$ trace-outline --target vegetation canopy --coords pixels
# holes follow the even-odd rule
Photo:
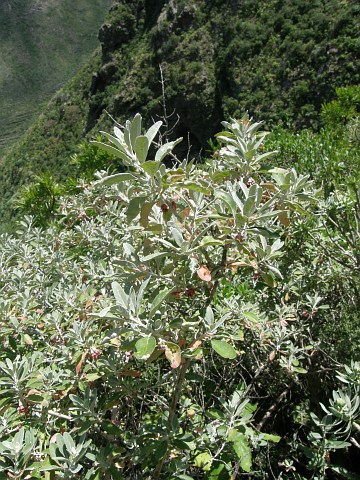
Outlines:
[[[92,146],[116,157],[122,164],[121,172],[98,171],[96,181],[79,181],[72,193],[57,188],[50,177],[39,178],[33,190],[28,189],[24,198],[31,204],[32,195],[49,196],[53,201],[48,227],[35,227],[45,221],[49,204],[38,211],[38,218],[24,217],[15,235],[1,236],[1,340],[3,348],[0,354],[0,478],[94,479],[233,479],[240,475],[256,478],[326,478],[327,472],[335,472],[341,478],[350,478],[351,460],[338,463],[332,452],[359,448],[359,364],[353,361],[345,367],[331,360],[338,367],[337,380],[321,373],[325,361],[330,362],[324,340],[313,324],[325,322],[329,309],[316,289],[325,290],[323,284],[309,283],[308,269],[301,263],[300,254],[318,258],[321,244],[323,269],[329,285],[335,279],[337,262],[346,261],[350,268],[356,258],[347,253],[355,246],[342,240],[335,259],[333,253],[341,240],[330,243],[336,229],[336,211],[333,225],[321,226],[327,213],[322,193],[308,176],[274,165],[273,153],[264,148],[266,133],[246,116],[223,123],[224,130],[215,137],[220,147],[200,165],[187,158],[180,161],[172,151],[181,139],[165,142],[161,120],[144,132],[140,114],[94,141]],[[336,204],[351,215],[357,208],[358,197],[349,195]],[[313,382],[322,384],[321,398],[312,388]],[[316,238],[304,244],[303,237],[311,230]],[[293,402],[285,408],[284,401],[291,391]],[[359,285],[353,276],[349,294]]]

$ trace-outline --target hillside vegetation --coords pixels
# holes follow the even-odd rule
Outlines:
[[[11,200],[19,185],[26,183],[34,174],[51,169],[56,178],[62,178],[74,171],[69,158],[85,135],[90,136],[111,125],[105,109],[121,122],[139,110],[146,120],[164,113],[160,65],[162,69],[167,116],[176,111],[168,120],[169,128],[175,124],[178,113],[180,119],[174,133],[178,135],[188,135],[194,152],[207,147],[207,141],[219,127],[220,121],[229,115],[241,116],[246,108],[251,115],[265,120],[269,126],[281,121],[294,126],[320,126],[319,112],[322,103],[335,97],[335,87],[360,83],[359,38],[359,6],[354,1],[320,0],[305,2],[300,0],[211,2],[186,0],[159,2],[139,0],[128,2],[124,0],[115,2],[111,12],[99,33],[101,48],[78,75],[55,96],[39,119],[2,162],[0,184],[2,202],[0,213],[2,218],[9,218]]]
[[[116,1],[98,36],[102,46],[74,78],[54,96],[47,109],[6,158],[0,179],[3,189],[3,230],[15,206],[18,220],[11,232],[0,236],[0,479],[89,480],[359,480],[360,452],[360,86],[357,53],[359,9],[356,2],[244,1],[183,1],[138,1]],[[242,111],[246,107],[254,117],[263,116],[269,129]]]
[[[260,124],[251,122],[247,116],[226,122],[214,141],[213,153],[198,163],[173,155],[180,138],[165,142],[166,127],[161,120],[146,129],[139,114],[81,151],[77,166],[85,179],[59,186],[50,176],[43,176],[23,193],[22,211],[36,215],[22,218],[16,234],[0,236],[1,277],[0,430],[0,478],[115,480],[233,480],[237,478],[304,480],[357,479],[360,447],[359,254],[360,223],[359,156],[345,176],[342,171],[347,149],[358,151],[360,126],[356,115],[344,124],[331,114],[343,108],[341,99],[350,97],[348,89],[338,90],[339,99],[323,109],[330,122],[321,133],[306,133],[301,142],[290,132],[278,129],[267,142]],[[304,172],[318,161],[314,152],[332,151],[338,152],[312,171],[312,178]],[[280,156],[268,151],[270,145],[281,146]],[[290,154],[297,169],[284,167]],[[90,170],[103,169],[89,182]]]
[[[67,81],[74,75],[80,65],[84,63],[97,45],[97,31],[101,24],[110,5],[110,0],[79,0],[75,2],[68,0],[55,1],[51,0],[2,0],[0,5],[1,28],[0,37],[0,153],[19,137],[40,112],[52,95]]]

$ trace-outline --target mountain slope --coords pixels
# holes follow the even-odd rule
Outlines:
[[[78,0],[74,2],[70,0],[3,0],[0,4],[0,16],[1,20],[0,41],[0,150],[19,136],[38,112],[43,102],[48,98],[77,71],[79,65],[85,62],[97,44],[96,33],[102,22],[110,4],[110,0]]]
[[[133,0],[117,0],[99,33],[101,47],[82,71],[56,95],[43,114],[26,135],[6,157],[1,168],[0,185],[4,201],[0,214],[3,219],[9,215],[9,203],[18,186],[28,181],[32,174],[45,170],[53,170],[57,178],[63,178],[72,171],[69,157],[84,136],[90,136],[111,124],[105,109],[121,121],[139,111],[148,119],[164,114],[162,91],[164,87],[167,114],[176,111],[180,118],[173,135],[190,135],[189,139],[195,150],[206,147],[207,140],[219,127],[219,121],[229,116],[239,116],[246,109],[253,115],[269,122],[289,121],[297,126],[319,126],[319,111],[322,103],[333,97],[336,86],[360,83],[359,41],[360,9],[355,1],[316,0],[312,2],[277,0],[234,0],[230,2],[219,0],[210,3],[203,0]],[[174,114],[169,120],[169,128],[177,122]],[[165,82],[162,86],[159,65]]]

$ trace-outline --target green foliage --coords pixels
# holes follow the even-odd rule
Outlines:
[[[50,457],[56,465],[61,468],[57,468],[54,466],[44,466],[44,468],[40,467],[40,471],[57,470],[57,474],[59,478],[66,478],[64,479],[74,478],[74,475],[82,470],[81,460],[85,455],[93,459],[93,458],[87,451],[89,446],[92,442],[91,439],[86,441],[82,438],[80,438],[80,442],[76,444],[70,434],[66,432],[63,434],[57,434],[53,443],[50,444],[49,451]]]
[[[16,235],[1,237],[1,340],[4,347],[0,355],[0,426],[0,459],[6,473],[22,472],[66,478],[180,478],[229,479],[240,473],[263,479],[271,469],[281,475],[280,461],[265,460],[271,445],[282,440],[274,425],[262,429],[273,399],[285,381],[301,382],[314,346],[308,343],[295,305],[282,302],[285,254],[285,235],[290,225],[297,224],[316,201],[309,177],[279,168],[261,170],[261,160],[270,161],[263,147],[264,133],[246,117],[223,124],[226,129],[217,137],[224,147],[201,165],[175,158],[172,168],[163,163],[178,141],[162,144],[155,140],[160,122],[143,133],[140,114],[122,128],[115,127],[113,135],[103,134],[112,143],[97,142],[97,146],[122,158],[124,171],[113,175],[99,171],[97,182],[79,182],[79,193],[59,198],[59,220],[43,231],[34,226],[29,218],[23,220]],[[312,302],[313,310],[321,308],[321,300],[299,296],[297,302]],[[260,403],[256,402],[263,388],[274,396]],[[22,453],[15,465],[13,450],[17,444]],[[24,434],[15,433],[19,425]]]
[[[81,70],[67,86],[67,92],[60,90],[51,101],[55,109],[50,109],[49,114],[40,116],[37,123],[32,126],[9,152],[2,164],[0,175],[0,185],[2,193],[2,200],[0,204],[0,213],[3,223],[1,231],[6,231],[11,224],[10,219],[14,218],[13,203],[14,197],[23,186],[30,183],[35,177],[50,171],[56,182],[63,181],[69,177],[76,175],[77,170],[71,161],[71,157],[82,137],[85,125],[86,106],[82,104],[82,95],[91,80],[92,70],[95,66],[94,61],[89,63],[87,67]],[[71,128],[63,128],[62,120],[69,127],[69,117],[66,113],[71,110]],[[75,91],[81,92],[76,98],[72,97]],[[46,138],[46,145],[41,143]],[[35,145],[43,145],[38,149]],[[57,111],[58,107],[62,111]]]
[[[350,366],[344,365],[345,372],[338,372],[337,378],[342,384],[342,388],[332,392],[332,399],[329,399],[329,407],[319,403],[326,415],[321,418],[311,412],[312,427],[316,430],[309,431],[308,438],[309,445],[300,445],[306,459],[308,469],[312,472],[313,478],[322,479],[326,479],[326,471],[332,471],[340,474],[346,478],[353,479],[358,478],[357,472],[352,472],[348,470],[341,465],[334,464],[331,460],[331,452],[341,449],[345,449],[349,447],[353,444],[359,447],[354,435],[360,431],[360,427],[358,423],[360,416],[359,387],[360,389],[359,374],[360,365],[356,362],[352,362]]]
[[[112,155],[87,142],[84,142],[79,145],[77,153],[72,157],[72,159],[77,168],[77,175],[87,180],[93,180],[96,171],[112,169],[118,171],[122,169],[122,163]],[[102,138],[99,136],[98,141]]]
[[[343,118],[339,117],[336,121],[327,125],[317,134],[309,130],[300,131],[295,134],[281,127],[268,137],[267,147],[278,150],[280,164],[293,166],[300,172],[310,174],[316,183],[324,188],[324,197],[319,204],[317,216],[297,227],[290,235],[289,248],[294,248],[291,258],[292,266],[304,274],[302,284],[297,286],[304,290],[313,289],[320,292],[333,315],[318,318],[315,329],[331,354],[341,361],[358,358],[359,294],[359,268],[358,264],[359,252],[359,199],[360,161],[357,143],[357,116],[345,123]],[[348,104],[349,110],[356,109],[356,94],[358,87],[342,89],[339,93],[343,98],[351,99]],[[340,102],[336,101],[330,104],[331,108]]]
[[[294,1],[290,2],[236,1],[231,3],[219,0],[210,4],[204,1],[144,2],[138,0],[131,2],[116,1],[99,34],[101,46],[80,73],[58,93],[32,128],[6,156],[2,164],[0,213],[5,222],[11,217],[9,201],[20,185],[44,171],[54,171],[56,180],[63,180],[68,175],[74,174],[70,158],[85,135],[90,136],[111,126],[105,109],[122,122],[139,110],[147,122],[165,113],[170,114],[175,110],[180,117],[173,116],[169,122],[176,136],[189,135],[189,143],[196,152],[205,147],[208,140],[217,130],[224,115],[242,116],[244,111],[265,119],[270,126],[281,121],[290,125],[319,127],[321,120],[321,106],[335,97],[335,88],[359,84],[358,40],[359,10],[353,3],[334,0],[307,2]],[[177,147],[185,154],[189,146],[184,142]],[[162,74],[164,83],[159,82]]]
[[[33,183],[23,188],[16,203],[16,206],[22,214],[34,215],[36,226],[46,226],[53,217],[58,206],[59,199],[62,189],[54,180],[51,174],[47,173],[37,177]]]
[[[352,2],[276,2],[272,1],[210,2],[181,0],[173,2],[116,2],[100,33],[101,49],[71,83],[56,95],[45,113],[6,159],[2,173],[4,221],[15,189],[37,175],[34,184],[23,190],[17,203],[25,214],[14,235],[0,236],[0,478],[165,479],[230,480],[237,477],[320,480],[356,478],[360,446],[359,419],[360,234],[359,151],[359,72],[356,60],[358,7]],[[188,147],[169,137],[172,129],[178,136],[190,129],[190,140],[196,147],[204,145],[225,110],[241,114],[245,108],[271,122],[279,119],[300,125],[324,125],[320,131],[304,130],[294,133],[280,126],[269,136],[246,116],[223,123],[224,128],[211,143],[212,153],[200,163],[180,156]],[[84,134],[105,129],[91,144],[83,143],[71,163],[68,159]],[[140,113],[126,121],[140,107],[145,120],[160,114],[164,118],[144,132]],[[104,108],[121,117],[111,136]],[[171,113],[174,107],[182,115],[179,121]],[[158,64],[165,82],[159,84]],[[55,177],[39,173],[52,170]]]
[[[346,189],[357,185],[359,178],[359,166],[360,162],[358,145],[359,133],[358,117],[359,111],[359,94],[360,90],[358,86],[346,87],[337,89],[338,99],[323,105],[321,112],[326,125],[317,133],[309,129],[294,133],[283,127],[276,128],[270,137],[267,146],[278,151],[281,161],[287,165],[295,167],[298,171],[310,174],[324,188],[327,195],[336,188]]]
[[[330,127],[337,128],[360,114],[360,85],[344,87],[336,88],[337,99],[323,105],[321,114],[326,125]]]
[[[30,462],[30,458],[33,453],[36,442],[36,435],[34,429],[26,430],[22,427],[14,436],[11,440],[3,441],[0,445],[0,453],[1,457],[0,466],[0,472],[5,472],[13,478],[18,479],[24,478],[23,475],[35,468],[35,465],[29,466]]]

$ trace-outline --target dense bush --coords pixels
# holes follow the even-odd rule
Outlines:
[[[294,167],[299,173],[308,174],[314,179],[315,184],[323,189],[322,199],[318,206],[316,217],[310,218],[308,223],[292,235],[293,252],[290,256],[290,262],[294,264],[296,252],[300,264],[304,265],[307,273],[303,277],[302,289],[319,291],[330,308],[329,312],[324,319],[318,319],[316,329],[332,355],[341,361],[348,360],[352,357],[359,358],[358,346],[359,316],[359,213],[360,209],[359,198],[360,165],[359,148],[359,86],[337,89],[338,99],[323,105],[322,110],[324,125],[318,133],[308,129],[294,133],[282,127],[277,127],[268,138],[266,146],[271,149],[278,149],[277,160],[282,166]]]
[[[328,213],[308,176],[271,165],[271,154],[264,149],[265,132],[248,120],[224,122],[225,130],[216,136],[221,148],[199,165],[188,159],[179,161],[172,151],[179,140],[162,144],[155,140],[162,123],[157,121],[144,135],[139,114],[123,128],[115,127],[113,135],[103,133],[109,143],[94,141],[94,145],[122,160],[122,173],[99,172],[97,182],[79,181],[79,193],[58,198],[51,225],[45,229],[34,227],[32,218],[24,218],[15,236],[1,236],[1,339],[3,346],[0,356],[0,478],[137,479],[230,479],[242,475],[254,478],[325,478],[330,471],[349,479],[353,450],[359,448],[359,365],[355,361],[345,368],[331,354],[315,326],[330,316],[322,295],[329,290],[325,278],[334,279],[331,245],[326,243],[327,231],[319,226]],[[306,281],[322,251],[325,279]],[[355,196],[335,204],[334,223],[345,208],[352,215]],[[357,245],[346,245],[341,240],[342,254],[349,263],[347,251]],[[341,462],[332,452],[339,449],[345,452]],[[300,260],[304,250],[312,264]],[[172,168],[162,163],[168,155]],[[336,365],[338,381],[331,370]]]

